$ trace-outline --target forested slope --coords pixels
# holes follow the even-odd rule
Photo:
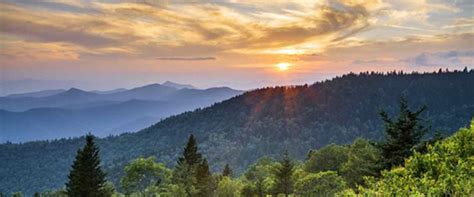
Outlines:
[[[207,157],[215,170],[222,168],[225,163],[230,163],[238,173],[248,165],[264,155],[276,155],[286,149],[293,155],[303,159],[307,154],[307,150],[318,148],[331,143],[343,144],[350,143],[357,137],[376,139],[382,138],[382,123],[377,112],[383,109],[392,114],[396,112],[400,96],[404,95],[412,106],[427,105],[427,110],[423,115],[431,126],[431,131],[451,132],[467,123],[474,116],[474,71],[466,72],[433,73],[425,74],[403,74],[399,73],[381,74],[375,73],[351,74],[306,86],[264,88],[252,91],[206,108],[171,117],[139,132],[101,139],[98,140],[104,165],[109,174],[109,178],[116,182],[123,169],[124,164],[140,155],[148,156],[153,155],[157,156],[158,160],[172,166],[188,136],[192,133],[197,137],[202,151]],[[33,142],[22,144],[4,144],[0,146],[0,191],[8,192],[21,190],[27,193],[62,187],[76,150],[82,145],[82,139],[65,139],[48,142]]]

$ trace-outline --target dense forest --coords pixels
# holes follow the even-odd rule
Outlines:
[[[172,170],[152,156],[147,158],[141,157],[135,159],[125,166],[119,187],[115,187],[113,183],[107,181],[106,176],[100,165],[100,152],[92,135],[87,135],[84,147],[78,150],[64,188],[42,192],[35,192],[34,196],[58,197],[77,196],[114,196],[118,197],[125,196],[137,197],[148,196],[191,197],[230,197],[297,196],[390,196],[394,195],[409,196],[466,196],[474,194],[474,122],[473,118],[469,127],[461,129],[448,138],[437,136],[424,140],[420,137],[426,134],[427,130],[419,116],[425,108],[414,111],[410,110],[405,101],[401,99],[400,112],[396,118],[388,117],[385,113],[381,113],[384,124],[384,139],[379,141],[371,141],[361,138],[356,139],[352,144],[346,145],[331,144],[320,149],[310,151],[306,159],[301,161],[293,160],[286,150],[276,160],[269,157],[263,157],[250,166],[239,176],[234,174],[231,166],[227,163],[221,172],[211,172],[206,156],[201,154],[197,140],[191,135]],[[22,192],[16,192],[11,195],[17,197],[23,196]]]
[[[379,168],[379,157],[383,157],[383,150],[391,148],[380,144],[372,145],[368,140],[383,141],[389,118],[399,112],[398,102],[401,96],[410,102],[410,106],[427,106],[419,116],[424,119],[423,126],[427,131],[418,140],[426,141],[437,132],[446,137],[470,121],[474,112],[474,93],[471,89],[474,82],[474,70],[454,72],[418,73],[405,74],[401,72],[348,74],[334,79],[303,86],[266,88],[254,90],[204,109],[200,109],[168,118],[138,132],[96,139],[102,160],[102,168],[107,174],[108,186],[114,185],[118,192],[160,192],[164,186],[170,187],[164,191],[191,193],[209,189],[225,197],[224,192],[247,194],[296,193],[304,194],[308,188],[319,188],[318,193],[358,192],[376,193],[380,190],[392,191],[405,185],[395,185],[403,175],[414,173],[412,184],[405,187],[415,187],[412,191],[427,192],[422,188],[430,188],[430,184],[439,184],[426,177],[416,179],[420,173],[420,163],[433,162],[430,157],[437,157],[444,162],[442,152],[458,151],[462,162],[466,155],[472,157],[472,151],[465,153],[459,150],[456,143],[464,143],[473,134],[463,130],[451,137],[420,150],[413,155],[405,150],[398,158],[390,158],[393,164],[381,163]],[[84,138],[75,138],[17,144],[7,143],[0,146],[0,192],[9,193],[19,191],[29,194],[63,188],[78,148],[84,146]],[[176,177],[190,177],[173,174],[180,165],[182,149],[191,133],[199,144],[199,150],[205,158],[200,159],[196,167],[200,173],[209,175],[210,179],[200,180],[213,186],[194,190],[198,185],[189,185],[183,192]],[[126,177],[133,176],[133,164],[149,166],[159,171],[161,185],[127,190]],[[364,169],[352,170],[354,166],[362,166],[360,157],[378,164],[367,176],[377,177],[363,182],[367,184],[360,187],[362,175],[346,175],[352,173],[368,172]],[[443,184],[472,184],[472,180],[456,183],[455,178],[463,179],[471,174],[466,174],[460,167],[460,175]],[[297,181],[283,191],[274,191],[274,184],[284,184],[290,181]],[[389,169],[410,156],[404,167]],[[220,176],[215,173],[225,170],[235,176]],[[315,186],[325,180],[330,185]],[[380,118],[379,113],[383,108],[385,118]],[[280,176],[283,180],[272,180]],[[285,179],[290,173],[292,178]],[[445,188],[451,185],[439,185]],[[325,191],[332,187],[334,191]],[[326,158],[335,155],[339,157]],[[350,154],[364,154],[355,156]],[[472,142],[467,144],[472,147]]]

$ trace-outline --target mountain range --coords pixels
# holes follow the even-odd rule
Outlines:
[[[303,159],[308,155],[308,150],[320,148],[331,143],[347,144],[360,137],[376,140],[383,139],[383,122],[379,115],[380,110],[385,110],[391,117],[398,113],[398,100],[404,96],[413,110],[426,106],[427,110],[422,113],[424,124],[430,128],[429,137],[436,131],[448,135],[467,124],[474,115],[474,92],[472,88],[474,81],[474,70],[467,72],[419,73],[408,74],[392,72],[387,74],[373,73],[349,74],[309,85],[273,87],[263,88],[250,91],[202,109],[171,116],[149,127],[135,133],[128,133],[96,139],[101,151],[102,165],[108,173],[108,179],[118,186],[119,179],[123,174],[123,168],[129,161],[140,156],[156,156],[160,162],[172,167],[190,134],[194,134],[198,140],[199,149],[208,159],[213,171],[221,170],[227,162],[237,175],[263,155],[277,156],[286,149],[293,158]],[[84,143],[84,138],[74,138],[49,141],[38,141],[19,144],[7,143],[0,145],[0,191],[8,192],[19,191],[30,193],[47,189],[63,187],[75,153]],[[196,95],[187,91],[187,95]]]
[[[0,142],[5,141],[21,142],[35,140],[80,136],[88,132],[101,136],[126,132],[132,132],[151,125],[163,118],[198,108],[208,106],[216,102],[227,99],[242,93],[242,91],[224,88],[197,89],[190,85],[184,85],[168,81],[162,84],[152,84],[131,89],[118,89],[107,91],[86,91],[75,88],[67,90],[48,90],[21,94],[9,95],[5,97],[0,97]]]

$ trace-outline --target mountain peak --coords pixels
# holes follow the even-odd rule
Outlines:
[[[189,84],[181,84],[170,81],[167,81],[162,84],[163,86],[172,87],[179,89],[185,89],[183,88],[191,89],[195,89],[195,87]]]
[[[71,88],[66,91],[59,94],[53,95],[54,96],[59,96],[63,95],[72,96],[80,96],[91,95],[95,95],[95,93],[88,92],[77,88],[72,87],[74,88]]]
[[[80,93],[87,92],[77,88],[73,88],[75,87],[69,89],[65,92],[70,93],[76,93],[76,92]]]

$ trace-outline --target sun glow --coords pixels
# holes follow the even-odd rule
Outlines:
[[[281,71],[283,71],[288,70],[291,65],[291,64],[283,62],[281,63],[276,64],[276,67]]]

